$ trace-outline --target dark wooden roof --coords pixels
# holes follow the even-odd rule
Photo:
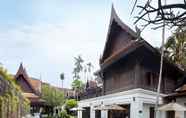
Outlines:
[[[112,39],[111,36],[114,32],[112,29],[113,27],[117,25],[119,27],[123,30],[124,30],[129,34],[135,38],[137,38],[137,36],[135,32],[123,22],[122,21],[118,16],[112,4],[111,16],[108,30],[106,38],[106,41],[104,49],[103,54],[100,60],[100,63],[102,63],[106,57],[106,52],[109,47],[109,43],[110,44]]]
[[[27,82],[28,86],[30,86],[34,93],[37,93],[38,92],[36,88],[36,86],[37,86],[39,81],[33,80],[29,77],[27,73],[25,68],[23,68],[23,64],[21,63],[17,72],[15,76],[15,79],[18,79],[19,76],[22,75],[24,80]]]
[[[106,68],[122,59],[131,53],[142,47],[143,47],[148,50],[155,55],[160,57],[161,55],[161,53],[155,48],[146,41],[141,37],[137,37],[137,34],[129,27],[121,21],[121,20],[116,13],[116,12],[113,6],[112,7],[110,22],[109,28],[106,41],[105,47],[103,53],[103,55],[100,60],[100,66],[101,70],[99,71],[104,71]],[[114,26],[119,27],[125,32],[130,35],[130,36],[134,38],[132,39],[126,44],[122,46],[121,47],[120,49],[108,56],[106,54],[110,47],[111,48],[113,48],[109,45],[113,45],[112,44],[111,40],[115,40],[113,39],[115,38],[111,37],[112,32],[113,34],[114,32],[112,28],[114,28]],[[177,67],[178,66],[174,64],[169,61],[167,60],[169,59],[164,58],[165,63],[171,65],[171,67],[177,70],[178,72],[183,73],[184,73],[181,69]],[[123,40],[125,40],[124,38]]]
[[[97,88],[98,86],[96,81],[94,80],[88,80],[86,84],[86,89],[93,88]]]
[[[126,54],[128,54],[133,51],[137,49],[138,47],[142,46],[143,42],[144,41],[130,41],[132,42],[128,43],[129,44],[125,46],[117,52],[106,59],[100,64],[102,70],[103,70],[117,61],[118,61],[123,57],[128,55]]]
[[[165,97],[167,98],[171,98],[184,97],[186,96],[186,84],[183,85],[177,89],[176,89],[174,93],[170,94],[167,96]]]

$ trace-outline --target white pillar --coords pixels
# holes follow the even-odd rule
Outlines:
[[[101,113],[101,118],[108,118],[108,110],[102,110]]]
[[[143,105],[142,101],[140,101],[136,99],[135,99],[131,102],[130,107],[130,118],[143,118],[143,111],[144,113],[143,109]]]
[[[91,106],[90,109],[90,118],[95,118],[95,111],[93,106]]]
[[[166,111],[159,111],[159,109],[156,113],[156,118],[166,118]]]
[[[161,118],[166,118],[166,112],[165,111],[162,111],[160,112]]]
[[[78,111],[78,118],[82,118],[82,111]]]
[[[182,111],[176,111],[175,114],[175,118],[184,118],[184,112]]]

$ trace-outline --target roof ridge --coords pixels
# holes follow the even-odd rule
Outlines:
[[[132,37],[136,39],[138,37],[135,31],[133,30],[120,19],[117,14],[113,4],[112,5],[111,12],[110,21],[106,37],[106,41],[105,46],[104,48],[102,57],[100,58],[100,62],[101,64],[104,59],[105,59],[105,55],[104,55],[107,49],[108,43],[110,39],[111,38],[109,38],[112,31],[112,26],[115,22],[118,26],[119,27],[127,33],[129,33],[131,36]]]
[[[23,66],[22,62],[21,62],[18,70],[15,76],[15,78],[18,78],[19,75],[22,75],[26,81],[27,81],[31,88],[36,94],[37,92],[37,91],[32,84],[30,78],[27,73],[25,68],[23,68]]]
[[[112,3],[111,14],[111,15],[109,27],[110,29],[110,25],[111,26],[113,21],[117,22],[120,27],[124,30],[126,30],[126,32],[127,32],[132,35],[132,36],[136,38],[137,36],[135,31],[133,30],[121,20],[119,16],[118,16],[113,4]]]

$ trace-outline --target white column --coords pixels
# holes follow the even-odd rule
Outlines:
[[[175,114],[175,118],[184,118],[184,112],[182,111],[176,111]]]
[[[82,118],[82,111],[78,111],[78,118]]]
[[[90,118],[95,118],[95,111],[93,106],[91,106],[90,109]]]
[[[161,111],[160,114],[161,114],[161,118],[166,118],[166,112],[165,111]]]
[[[159,111],[159,109],[156,113],[156,118],[166,118],[166,111]]]
[[[143,105],[142,101],[136,99],[132,101],[130,105],[130,118],[144,118],[143,115],[143,111],[144,113],[143,109]]]
[[[102,110],[101,113],[101,118],[108,118],[108,110]]]

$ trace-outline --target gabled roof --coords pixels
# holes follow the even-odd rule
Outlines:
[[[125,46],[117,52],[106,59],[100,64],[101,69],[105,69],[106,68],[110,65],[111,65],[115,62],[119,60],[124,56],[125,56],[130,53],[137,49],[139,47],[143,45],[144,41],[142,40],[140,41],[132,41]]]
[[[42,81],[32,77],[29,77],[29,80],[32,85],[36,91],[41,92],[41,89]]]
[[[146,41],[142,39],[140,40],[134,40],[134,41],[130,43],[126,46],[117,52],[113,55],[108,58],[101,64],[100,63],[101,70],[99,71],[104,71],[105,69],[111,65],[112,65],[118,61],[125,57],[131,53],[137,50],[142,47],[143,47],[148,50],[150,51],[157,56],[159,56],[160,58],[161,54],[156,48],[155,48]],[[184,76],[184,71],[179,68],[176,64],[171,63],[168,59],[164,57],[164,63],[171,65],[171,67],[175,68],[177,71],[178,72],[182,73]]]
[[[181,97],[185,97],[186,95],[186,84],[183,85],[175,90],[175,92],[170,94],[167,96],[165,97],[168,98],[172,98]]]
[[[137,37],[137,35],[134,31],[121,21],[121,20],[117,15],[113,6],[112,5],[111,17],[110,21],[109,30],[107,36],[107,38],[103,54],[103,56],[100,61],[101,72],[109,66],[120,60],[122,58],[135,51],[141,47],[143,47],[148,50],[149,50],[154,54],[158,56],[160,56],[161,55],[159,51],[142,38],[141,37]],[[131,36],[135,38],[134,39],[138,38],[138,40],[132,40],[125,45],[119,50],[113,54],[106,58],[104,58],[104,55],[108,47],[108,44],[110,40],[110,34],[112,30],[112,25],[115,21],[119,27],[120,27]],[[169,61],[165,58],[164,57],[164,61],[169,64],[177,70],[179,71],[177,72],[183,73],[183,71],[177,67],[178,66],[174,64]]]
[[[103,54],[100,60],[100,63],[102,63],[102,62],[105,58],[105,54],[108,47],[109,49],[109,43],[111,42],[111,38],[110,38],[112,31],[113,33],[112,29],[113,25],[117,25],[119,27],[123,30],[125,31],[132,36],[132,37],[137,38],[137,36],[135,32],[123,22],[122,21],[118,16],[115,10],[113,4],[112,7],[110,21],[109,26],[106,38],[106,41],[104,49]]]
[[[33,92],[38,93],[37,89],[36,88],[36,84],[38,84],[38,80],[36,83],[36,80],[32,80],[28,75],[26,71],[27,70],[23,68],[23,64],[21,63],[17,72],[15,76],[15,80],[16,79],[21,75],[23,76],[23,78],[27,83],[33,91]]]
[[[135,32],[127,25],[119,18],[113,5],[112,4],[111,15],[109,27],[109,30],[107,35],[107,39],[108,38],[111,28],[111,26],[114,21],[124,30],[134,37],[138,38],[137,37],[137,36]]]

